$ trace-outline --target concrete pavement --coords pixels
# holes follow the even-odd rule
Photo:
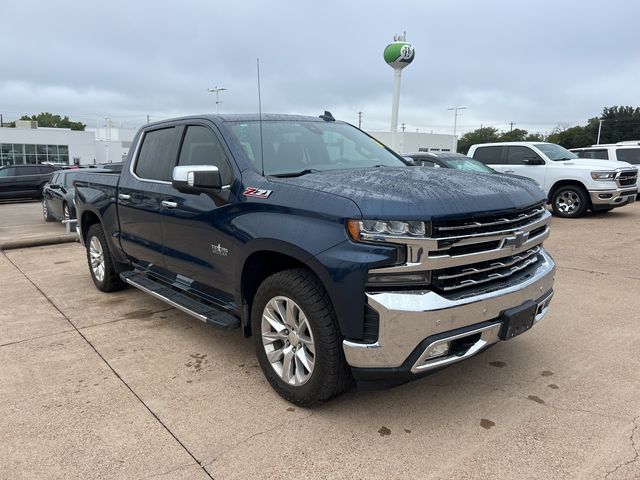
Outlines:
[[[70,234],[66,234],[65,226],[59,222],[46,222],[43,218],[41,201],[0,201],[0,250],[71,242],[78,241],[73,227]]]
[[[574,220],[553,219],[551,238],[546,243],[558,264],[555,296],[549,316],[532,331],[431,376],[391,390],[371,392],[351,391],[313,411],[291,406],[272,391],[259,370],[251,345],[239,332],[214,329],[133,289],[106,295],[96,290],[89,277],[83,247],[73,244],[8,251],[0,255],[0,465],[0,478],[204,478],[227,479],[264,478],[577,478],[640,479],[640,395],[640,203],[615,211]]]

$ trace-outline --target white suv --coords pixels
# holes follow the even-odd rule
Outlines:
[[[627,141],[614,144],[599,144],[588,147],[569,149],[581,158],[610,160],[623,161],[635,165],[640,165],[640,141]]]
[[[637,185],[638,169],[627,163],[609,160],[581,159],[575,154],[556,144],[540,142],[504,142],[473,145],[468,152],[469,156],[486,164],[502,173],[516,174],[533,179],[543,188],[555,214],[562,217],[580,217],[588,210],[605,211],[631,203],[635,200],[638,189]]]

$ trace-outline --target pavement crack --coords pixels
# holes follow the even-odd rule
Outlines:
[[[212,480],[215,479],[203,464],[176,435],[160,418],[122,377],[108,361],[82,332],[70,319],[35,282],[33,282],[17,264],[3,252],[0,252],[24,277],[30,283],[34,286],[37,290],[52,306],[57,311],[61,314],[73,329],[88,345],[124,386],[179,445],[200,467],[206,476]]]
[[[573,267],[561,266],[557,266],[558,269],[564,269],[594,274],[610,276],[613,276],[621,278],[636,280],[640,280],[640,277],[616,274],[605,272],[593,270],[583,269]]]
[[[9,346],[40,339],[76,331],[73,329],[67,329],[69,330],[64,330],[57,332],[39,336],[29,338],[15,341],[6,343],[4,344],[0,344],[0,348],[3,347]]]
[[[640,426],[638,425],[638,421],[640,417],[639,415],[632,420],[633,426],[629,438],[634,454],[632,458],[618,465],[612,470],[608,471],[604,478],[607,479],[611,475],[612,475],[620,469],[625,467],[637,461],[640,455],[639,451],[634,438],[636,432]]]
[[[274,431],[287,426],[307,419],[314,415],[315,411],[303,417],[286,422],[252,434],[247,436],[230,447],[225,449],[208,462],[204,464],[204,468],[210,465],[229,451],[234,450],[239,446],[246,443],[254,438]]]

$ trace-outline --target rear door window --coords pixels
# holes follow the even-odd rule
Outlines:
[[[617,155],[617,160],[625,162],[636,165],[640,165],[640,148],[625,148],[623,149],[617,149],[616,153]]]
[[[16,169],[12,167],[8,168],[7,168],[0,170],[0,177],[5,177],[14,176],[16,175],[15,171]]]
[[[172,177],[172,170],[175,165],[177,142],[176,127],[170,127],[161,129],[149,131],[145,133],[137,159],[134,171],[136,175],[142,179],[165,181],[170,181]]]
[[[473,158],[480,161],[485,164],[491,165],[498,164],[504,164],[505,162],[503,159],[504,146],[488,146],[484,147],[478,147],[473,154]]]
[[[216,166],[219,169],[223,185],[227,185],[231,183],[233,179],[233,174],[226,155],[215,134],[208,127],[193,125],[187,127],[178,162],[179,166],[204,165]]]

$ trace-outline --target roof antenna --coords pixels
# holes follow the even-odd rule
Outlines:
[[[258,93],[259,115],[260,142],[261,169],[261,175],[264,176],[264,160],[263,137],[262,121],[261,104],[261,99],[260,76],[260,69],[259,58],[256,59],[257,67],[257,77]]]

